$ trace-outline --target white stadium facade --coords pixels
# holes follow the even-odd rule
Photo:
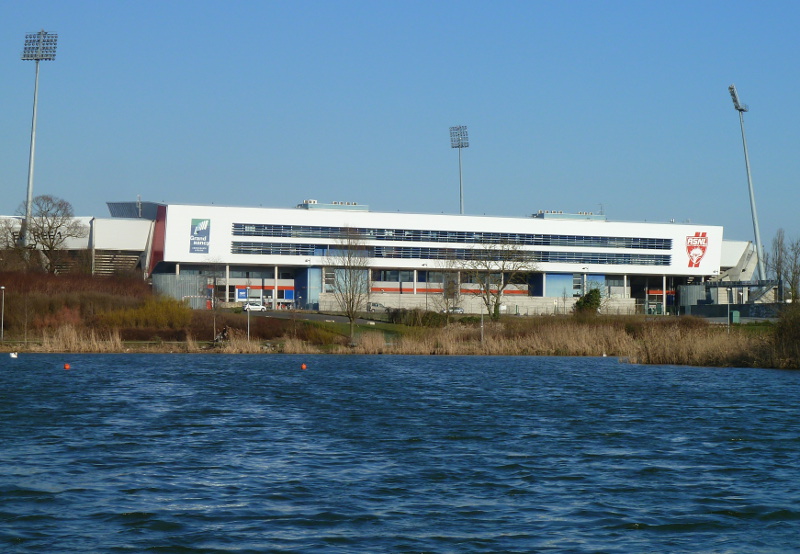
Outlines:
[[[500,217],[465,215],[371,212],[366,205],[350,202],[321,203],[307,199],[295,207],[286,209],[130,202],[108,202],[111,218],[79,217],[89,229],[85,238],[69,239],[64,247],[72,252],[88,252],[93,274],[129,273],[135,271],[152,280],[155,291],[188,301],[194,308],[208,308],[215,302],[232,307],[255,299],[274,309],[295,308],[326,311],[337,309],[331,283],[334,278],[335,253],[342,248],[342,236],[355,234],[366,254],[369,271],[369,301],[391,308],[439,309],[445,289],[468,314],[485,310],[466,269],[470,259],[490,259],[502,248],[509,248],[531,262],[523,278],[504,286],[502,312],[523,315],[569,313],[576,299],[592,288],[600,289],[607,313],[690,313],[693,305],[756,302],[760,286],[752,280],[757,261],[751,241],[723,241],[723,227],[699,224],[608,221],[604,215],[589,213],[538,212],[527,217]],[[505,279],[509,276],[496,274],[493,279]]]
[[[195,308],[209,307],[213,300],[231,305],[257,299],[273,309],[290,308],[336,310],[332,287],[334,253],[342,247],[342,235],[356,233],[368,254],[370,300],[388,307],[436,309],[448,282],[457,282],[458,304],[468,313],[479,313],[483,306],[460,263],[476,257],[491,257],[495,249],[509,245],[534,263],[524,280],[505,286],[502,305],[504,312],[526,315],[569,312],[575,300],[591,288],[600,288],[606,310],[611,313],[677,313],[682,290],[708,290],[708,283],[732,283],[738,293],[732,295],[729,287],[712,289],[711,303],[746,302],[753,293],[752,277],[756,262],[751,242],[724,241],[721,226],[694,224],[608,221],[604,214],[540,212],[527,217],[499,217],[462,215],[373,212],[364,205],[353,202],[321,203],[307,199],[295,207],[285,209],[126,202],[108,202],[112,219],[93,219],[89,243],[93,260],[108,259],[108,252],[133,255],[139,247],[139,267],[160,292],[190,301]],[[707,292],[684,294],[690,304],[704,303]],[[733,300],[720,300],[718,290],[726,290]]]

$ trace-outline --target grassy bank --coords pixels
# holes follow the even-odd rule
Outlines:
[[[544,317],[485,324],[482,340],[480,327],[452,325],[439,329],[418,329],[391,336],[379,331],[364,331],[354,346],[340,345],[312,345],[302,341],[285,341],[281,351],[295,353],[322,352],[372,354],[467,355],[610,356],[626,359],[632,363],[710,366],[769,367],[784,367],[792,365],[774,360],[771,333],[754,333],[744,329],[732,329],[729,335],[726,329],[712,326],[698,320],[675,318],[652,320],[640,318],[600,319],[581,321],[571,318]]]
[[[719,327],[693,317],[591,316],[506,317],[496,322],[487,320],[481,329],[480,319],[472,315],[449,320],[433,312],[403,311],[388,321],[359,327],[355,343],[351,344],[347,324],[304,321],[301,315],[288,319],[252,317],[248,325],[246,314],[223,311],[192,310],[175,300],[153,296],[148,286],[136,279],[28,274],[0,274],[0,280],[6,281],[5,342],[0,347],[3,351],[40,352],[163,352],[393,354],[430,355],[518,355],[611,356],[643,364],[800,368],[800,305],[787,307],[777,325],[745,326]],[[227,340],[217,343],[212,340],[223,327],[228,329]]]
[[[362,327],[354,345],[336,325],[298,322],[270,340],[253,336],[248,342],[245,330],[231,328],[228,340],[218,343],[198,339],[188,333],[180,340],[124,340],[118,330],[103,331],[66,325],[43,333],[40,340],[23,344],[7,343],[4,349],[35,352],[173,352],[260,353],[271,352],[294,353],[444,355],[499,355],[606,356],[619,358],[633,363],[707,366],[768,367],[797,367],[796,358],[777,356],[773,331],[753,333],[751,329],[733,328],[729,334],[726,329],[688,318],[667,318],[652,320],[641,318],[597,319],[590,321],[551,317],[516,319],[486,324],[482,332],[480,326],[453,324],[440,328],[414,328],[386,325],[382,328]]]

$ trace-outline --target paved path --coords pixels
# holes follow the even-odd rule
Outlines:
[[[347,317],[339,315],[323,314],[314,312],[310,312],[287,310],[274,310],[276,311],[256,312],[252,312],[252,317],[269,317],[279,319],[293,319],[313,321],[320,321],[342,323],[348,323]],[[374,320],[360,318],[356,320],[356,324],[366,325]]]

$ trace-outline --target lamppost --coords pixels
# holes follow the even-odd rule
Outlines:
[[[760,235],[754,194],[751,176],[750,166],[747,146],[744,126],[743,113],[749,110],[747,105],[740,103],[737,91],[735,85],[731,83],[729,90],[735,108],[739,113],[740,122],[747,176],[755,242],[757,256],[759,279],[766,280],[766,274],[764,266],[762,246]]]
[[[30,33],[26,34],[23,52],[21,57],[22,61],[32,60],[36,62],[35,82],[33,108],[29,162],[25,217],[20,236],[20,244],[23,248],[27,247],[29,240],[29,224],[31,220],[31,215],[33,196],[33,186],[36,130],[38,98],[39,60],[55,60],[57,41],[57,34],[49,33],[42,30],[37,33]]]
[[[428,292],[429,280],[428,275],[427,268],[427,264],[422,264],[422,267],[427,269],[421,270],[425,273],[425,310],[427,313],[428,309]],[[417,277],[417,281],[419,280]]]
[[[459,159],[459,179],[460,201],[460,214],[464,215],[463,181],[462,178],[462,172],[461,149],[469,147],[469,141],[468,137],[467,126],[462,125],[450,127],[451,147],[458,149]]]
[[[250,312],[251,310],[249,305],[250,297],[250,286],[246,287],[246,295],[247,297],[246,304],[244,305],[248,306],[247,313],[247,337],[248,343],[250,340]]]
[[[0,292],[2,292],[2,306],[0,309],[0,342],[4,342],[4,306],[5,286],[0,286]]]
[[[587,273],[589,269],[588,265],[581,268],[583,273],[582,276],[582,294],[585,295],[587,294]]]
[[[727,295],[726,293],[727,313],[727,332],[729,335],[730,331],[730,325],[731,321],[730,314],[731,292],[732,289],[729,286],[727,289],[726,287]]]

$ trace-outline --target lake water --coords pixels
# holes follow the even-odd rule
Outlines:
[[[609,552],[788,552],[800,550],[800,372],[628,365],[609,358],[224,355],[25,355],[11,360],[5,353],[0,360],[0,552],[72,553],[105,552]]]

